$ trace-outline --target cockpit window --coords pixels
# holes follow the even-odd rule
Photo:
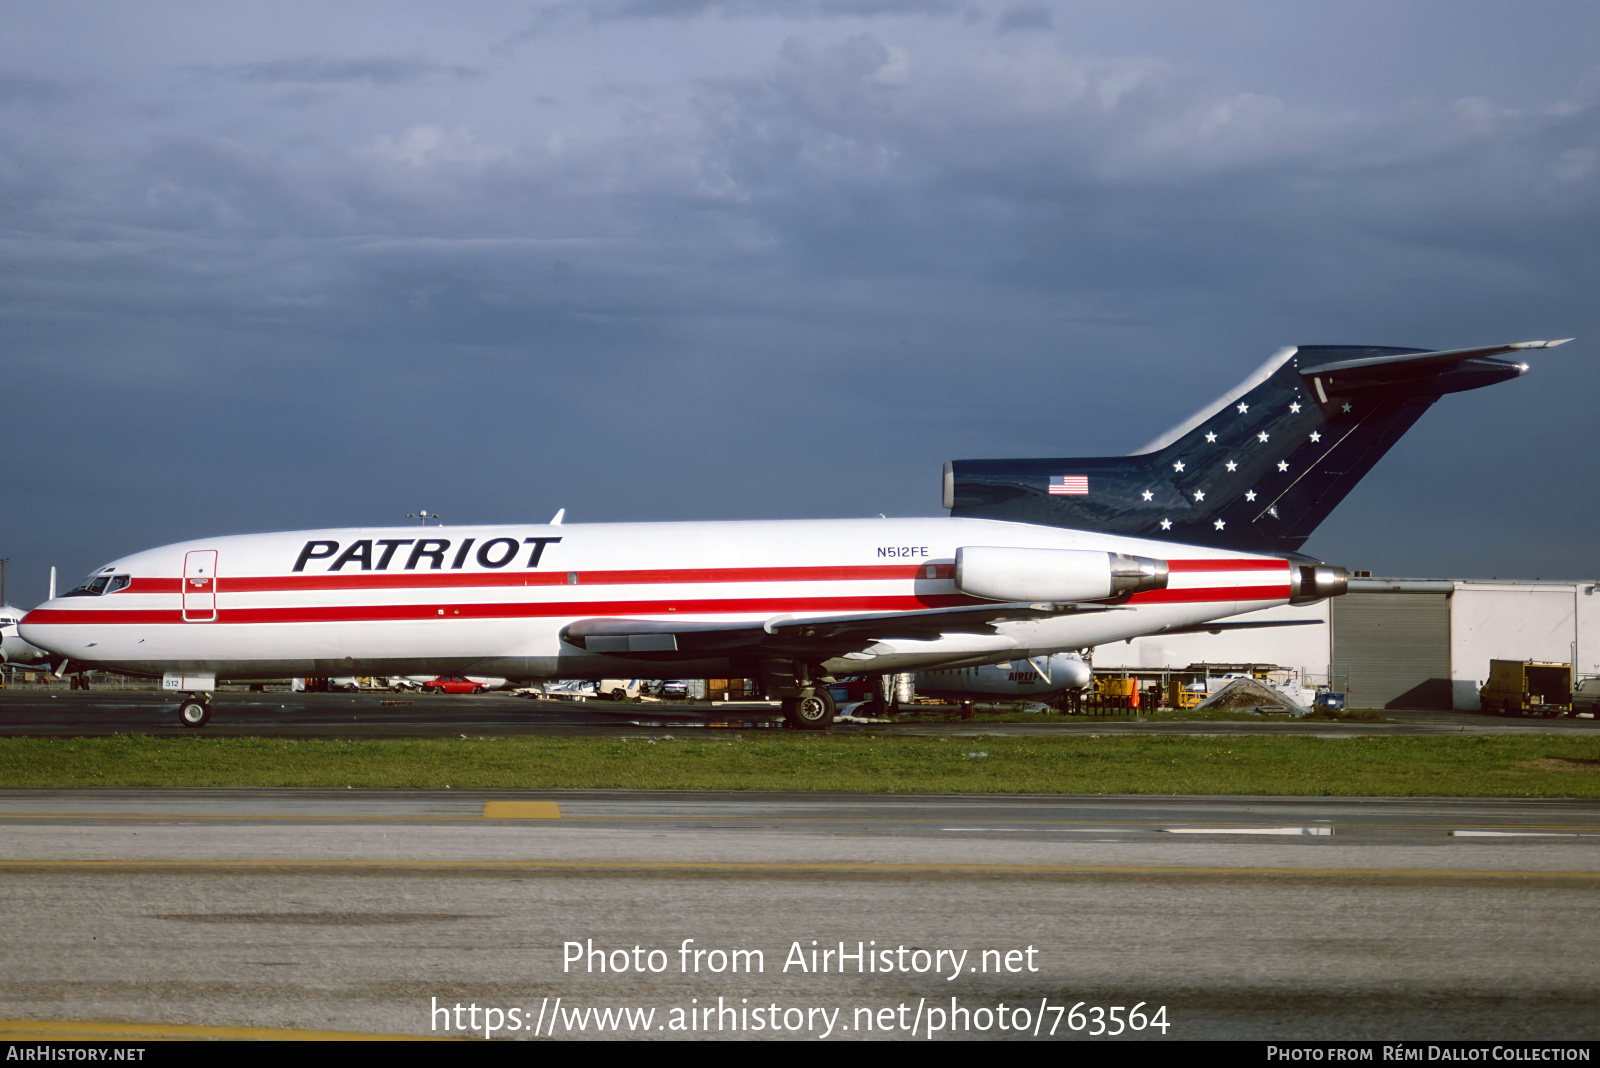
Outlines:
[[[67,592],[64,596],[70,597],[75,596],[97,596],[106,592],[113,577],[108,574],[100,574],[91,577],[85,584]]]
[[[128,587],[131,583],[131,576],[127,575],[115,575],[111,579],[104,592],[108,594],[117,592]]]

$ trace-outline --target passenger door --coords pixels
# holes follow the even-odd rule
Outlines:
[[[217,620],[216,595],[216,567],[218,554],[216,550],[200,550],[186,553],[184,566],[183,587],[183,620],[187,622],[208,622]]]

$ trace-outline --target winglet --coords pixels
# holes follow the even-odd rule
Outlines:
[[[1557,347],[1576,339],[1568,338],[1549,341],[1531,341],[1519,343],[1514,343],[1508,346],[1511,350],[1538,349],[1544,349]]]

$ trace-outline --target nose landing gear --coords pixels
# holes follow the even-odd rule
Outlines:
[[[185,697],[178,710],[179,721],[184,727],[193,728],[205,727],[211,717],[208,694],[196,695],[192,694]]]

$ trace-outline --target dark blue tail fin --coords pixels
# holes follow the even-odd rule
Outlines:
[[[944,503],[952,515],[1028,522],[1252,551],[1293,552],[1402,435],[1441,395],[1479,388],[1520,376],[1528,365],[1492,358],[1497,354],[1561,344],[1558,340],[1445,351],[1337,346],[1300,347],[1279,352],[1244,383],[1136,454],[1122,457],[953,461],[945,467]]]

